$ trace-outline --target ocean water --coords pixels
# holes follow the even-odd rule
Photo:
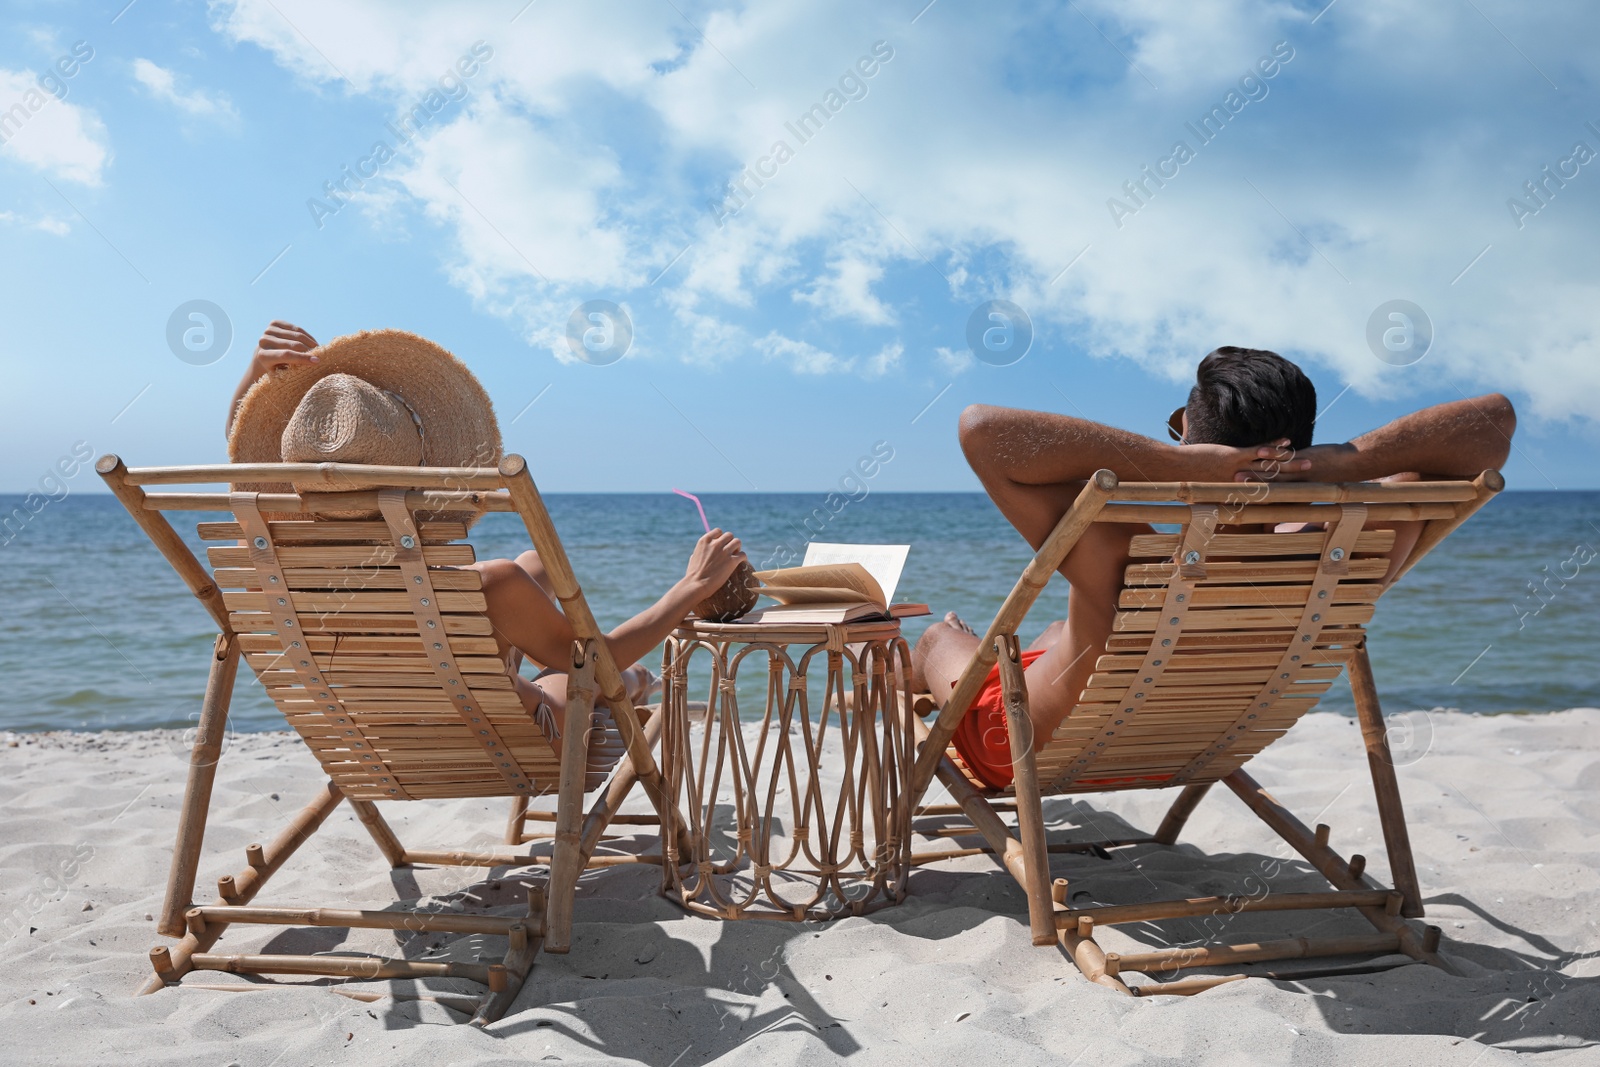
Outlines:
[[[1476,713],[1545,711],[1600,704],[1600,492],[1505,492],[1387,594],[1371,627],[1375,672],[1387,712],[1450,707]],[[72,494],[0,535],[0,726],[15,730],[176,728],[192,723],[203,692],[213,631],[208,617],[119,504],[107,495]],[[818,540],[910,544],[912,548],[896,599],[928,602],[938,612],[955,609],[981,631],[1029,558],[1027,547],[982,494],[873,494],[830,517]],[[547,503],[598,619],[608,628],[648,605],[678,577],[700,528],[692,504],[669,494],[551,495]],[[805,520],[823,505],[823,494],[736,494],[703,498],[712,522],[739,533],[758,568],[782,548],[803,553]],[[490,515],[472,531],[480,558],[514,554],[530,546],[516,515]],[[278,729],[283,722],[245,668],[233,706],[232,723],[239,730]],[[1046,590],[1024,628],[1025,639],[1066,610],[1066,584],[1058,580]],[[1339,682],[1322,706],[1350,712],[1349,689]],[[194,522],[203,516],[188,513],[171,516],[195,549]],[[0,496],[0,517],[13,514],[23,498]],[[914,639],[929,620],[909,620],[905,632]]]

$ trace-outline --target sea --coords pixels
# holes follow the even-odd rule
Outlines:
[[[0,729],[22,731],[181,728],[194,724],[205,683],[214,629],[207,615],[119,503],[108,495],[73,493],[16,522],[23,497],[0,495],[0,518],[13,518],[0,532]],[[1370,628],[1370,646],[1382,701],[1389,714],[1448,708],[1479,714],[1545,712],[1600,702],[1600,492],[1507,492],[1497,497],[1386,595]],[[910,553],[895,600],[928,602],[938,616],[953,609],[981,632],[1029,559],[1028,548],[982,493],[873,493],[852,501],[819,493],[704,495],[709,521],[739,534],[757,567],[799,558],[807,541],[910,544]],[[608,629],[648,606],[679,577],[702,526],[691,502],[663,494],[550,494],[546,502],[598,620]],[[471,531],[479,559],[515,555],[531,546],[516,515],[488,515]],[[281,730],[284,722],[245,668],[232,706],[231,725],[237,731]],[[1059,578],[1047,588],[1022,630],[1025,641],[1066,610],[1067,584]],[[199,554],[194,522],[221,516],[173,513],[174,523]],[[1353,715],[1348,687],[1340,681],[1320,706]],[[904,624],[913,642],[930,619]]]

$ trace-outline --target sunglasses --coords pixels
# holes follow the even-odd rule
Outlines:
[[[1183,423],[1186,407],[1180,406],[1171,413],[1167,422],[1167,427],[1170,438],[1180,444],[1187,444],[1183,432]]]

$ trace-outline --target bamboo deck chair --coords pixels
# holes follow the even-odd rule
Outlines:
[[[1437,955],[1438,928],[1417,931],[1403,920],[1424,915],[1398,788],[1366,645],[1365,625],[1383,588],[1396,533],[1383,522],[1424,519],[1422,534],[1395,577],[1405,572],[1504,486],[1499,472],[1489,470],[1473,481],[1423,483],[1123,484],[1103,469],[1090,480],[1025,569],[931,726],[918,722],[921,745],[909,790],[915,804],[937,774],[957,804],[923,806],[921,816],[965,815],[989,847],[928,854],[913,861],[992,851],[1026,891],[1034,944],[1059,943],[1088,979],[1132,995],[1194,993],[1247,975],[1204,976],[1129,986],[1127,973],[1170,974],[1188,968],[1339,955],[1399,952],[1450,970]],[[1220,780],[1333,885],[1330,892],[1215,897],[1082,908],[1068,907],[1066,879],[1051,880],[1049,855],[1142,844],[1172,845],[1202,796]],[[1180,531],[1133,537],[1112,636],[1075,708],[1051,739],[1033,744],[1017,627],[1077,540],[1095,522],[1180,524]],[[1248,775],[1242,765],[1293,726],[1347,666],[1376,795],[1394,889],[1377,887],[1359,854],[1346,859],[1330,847],[1328,826],[1309,829]],[[1181,948],[1119,956],[1095,943],[1095,925],[1145,922],[1186,916],[1353,907],[1376,927],[1376,935]],[[1041,797],[1147,788],[1179,788],[1179,793],[1155,835],[1116,841],[1046,845]],[[968,772],[948,742],[997,659],[1013,761],[1013,786],[991,791]],[[1259,533],[1261,523],[1325,523],[1319,532]],[[1001,814],[1016,811],[1015,835]]]
[[[156,974],[140,992],[151,993],[195,970],[346,976],[361,979],[454,977],[488,985],[472,1021],[481,1025],[499,1018],[514,1001],[538,951],[568,951],[575,885],[633,784],[642,785],[660,815],[666,797],[651,750],[662,726],[659,714],[643,728],[524,460],[508,454],[496,468],[381,467],[332,464],[271,464],[129,469],[114,455],[105,455],[96,469],[216,622],[218,628],[158,931],[180,942],[150,950]],[[446,505],[519,514],[577,637],[569,670],[568,723],[587,722],[598,694],[611,711],[627,752],[585,818],[583,811],[588,730],[564,730],[559,760],[516,696],[495,647],[477,572],[455,568],[474,559],[462,522],[436,521]],[[252,906],[267,881],[343,802],[347,801],[391,867],[419,864],[499,867],[549,862],[548,883],[529,888],[526,916],[501,916],[392,910]],[[241,656],[318,760],[329,779],[272,843],[247,847],[247,867],[219,879],[217,902],[198,907],[192,899],[217,764]],[[234,922],[495,935],[508,939],[503,959],[470,963],[417,961],[366,955],[235,955],[210,951]],[[553,849],[549,856],[506,850],[422,850],[403,847],[379,811],[379,802],[500,796],[513,798],[507,843],[522,845],[530,797],[556,794]],[[201,485],[234,481],[374,486],[378,489],[295,494],[144,492],[146,485]],[[232,521],[199,522],[215,575],[196,559],[161,512],[231,511]],[[375,521],[339,517],[364,512],[382,516]]]

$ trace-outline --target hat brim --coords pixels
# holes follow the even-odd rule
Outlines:
[[[255,382],[241,401],[227,442],[230,460],[237,463],[280,463],[282,433],[305,394],[320,380],[334,373],[351,374],[400,397],[417,416],[423,426],[423,466],[494,467],[502,456],[503,446],[491,399],[467,366],[442,346],[405,330],[383,329],[342,336],[314,350],[319,362],[269,371]],[[295,489],[287,483],[234,484],[235,492],[291,493]]]

